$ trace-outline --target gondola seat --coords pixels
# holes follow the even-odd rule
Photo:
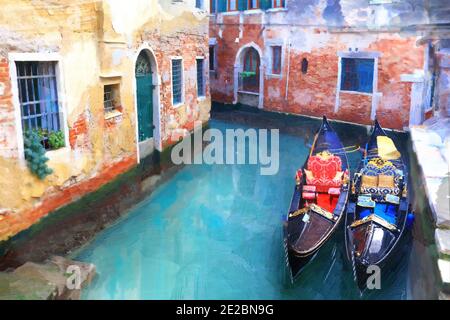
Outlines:
[[[399,183],[401,176],[396,168],[391,162],[379,158],[375,158],[368,162],[368,163],[361,172],[362,175],[360,192],[369,194],[378,195],[385,195],[389,194],[394,195],[398,195],[400,192]]]
[[[316,186],[317,192],[321,192],[328,193],[329,188],[340,188],[342,184],[342,178],[344,173],[342,170],[342,162],[340,157],[334,155],[328,152],[323,152],[311,157],[308,159],[307,168],[305,171],[307,184]]]

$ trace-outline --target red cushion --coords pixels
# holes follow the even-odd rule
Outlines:
[[[303,191],[306,192],[316,192],[316,186],[312,185],[304,185],[303,187]]]
[[[333,180],[338,172],[342,171],[342,164],[341,160],[338,156],[332,155],[327,159],[317,156],[311,156],[308,161],[308,168],[312,173],[314,179],[307,179],[307,183],[310,185],[322,186],[333,187],[338,187],[341,185],[341,181]],[[322,191],[327,193],[328,189]]]
[[[328,194],[333,195],[340,195],[340,188],[329,188],[328,193]]]
[[[308,192],[303,192],[302,195],[303,199],[308,200],[314,200],[316,197],[316,193]]]

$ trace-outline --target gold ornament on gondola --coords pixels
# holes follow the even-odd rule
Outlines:
[[[402,197],[405,198],[409,195],[408,194],[407,186],[405,185],[402,192]]]
[[[309,211],[309,207],[305,207],[305,208],[300,209],[294,212],[289,214],[289,218],[295,217],[305,213]]]

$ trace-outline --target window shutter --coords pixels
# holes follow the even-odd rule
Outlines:
[[[272,0],[260,0],[260,3],[261,9],[266,10],[272,8]]]
[[[238,2],[238,10],[241,11],[247,10],[248,2],[247,4],[248,0],[237,0]]]
[[[226,12],[227,10],[227,0],[218,0],[218,12]]]

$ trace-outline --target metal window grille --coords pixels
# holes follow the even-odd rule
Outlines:
[[[60,118],[58,97],[57,90],[56,74],[55,70],[56,62],[46,62],[29,61],[25,62],[16,62],[17,76],[20,106],[23,131],[32,130],[42,130],[52,132],[60,130]]]
[[[342,72],[341,81],[341,90],[371,93],[373,90],[374,64],[374,59],[346,58],[342,58],[342,63],[341,68]]]
[[[111,85],[105,85],[104,88],[104,108],[105,112],[110,112],[114,110],[114,99],[113,86]]]
[[[182,102],[182,60],[180,59],[175,59],[173,60],[172,61],[172,88],[173,100],[173,104],[177,104]]]
[[[197,59],[197,93],[199,97],[204,96],[205,94],[204,75],[203,65],[204,61],[203,59]]]

